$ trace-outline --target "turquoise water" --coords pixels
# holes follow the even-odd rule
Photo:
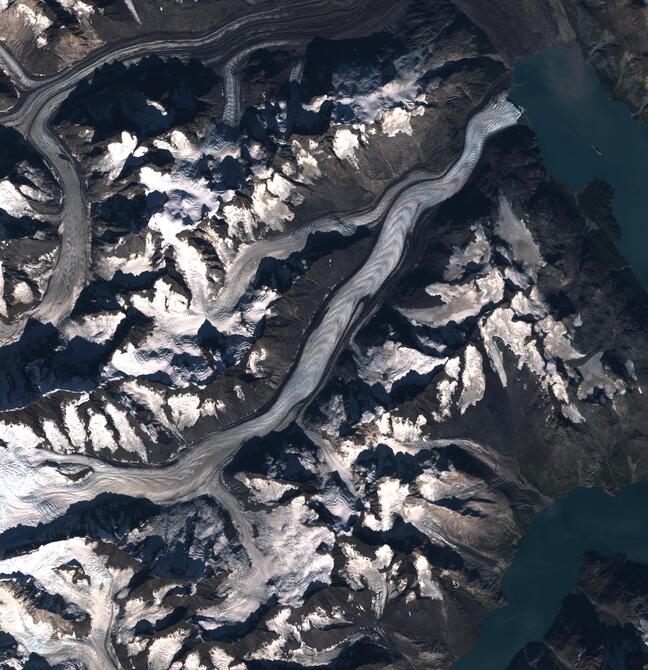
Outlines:
[[[482,625],[477,645],[454,666],[454,670],[505,670],[514,655],[528,642],[542,639],[554,620],[560,601],[575,588],[581,555],[584,551],[595,550],[604,555],[623,553],[636,562],[648,563],[648,485],[635,485],[624,488],[615,496],[609,496],[600,489],[577,489],[538,515],[531,523],[527,533],[520,543],[514,561],[502,580],[502,589],[508,601],[508,605],[491,613]]]
[[[548,50],[517,62],[510,98],[526,110],[530,125],[539,139],[539,146],[548,169],[556,180],[571,188],[579,188],[596,178],[607,181],[614,189],[614,212],[623,233],[618,247],[644,288],[648,289],[648,128],[632,118],[628,107],[608,98],[593,68],[583,60],[579,50],[574,47]]]

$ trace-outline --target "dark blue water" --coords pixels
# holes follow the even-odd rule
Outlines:
[[[614,189],[614,212],[622,232],[619,249],[644,287],[648,289],[648,128],[632,118],[628,107],[608,98],[593,68],[584,61],[576,47],[549,50],[517,62],[510,98],[526,110],[530,124],[539,140],[539,146],[548,169],[556,179],[571,188],[579,188],[596,178],[607,181]]]
[[[577,489],[538,515],[531,523],[527,533],[521,541],[514,561],[502,580],[502,589],[509,603],[506,607],[497,610],[487,617],[481,628],[477,645],[455,665],[454,670],[504,670],[517,652],[529,642],[542,639],[554,620],[560,601],[575,588],[581,555],[588,550],[594,550],[604,555],[624,553],[632,560],[648,564],[648,485],[634,485],[623,489],[615,496],[609,496],[600,489]]]

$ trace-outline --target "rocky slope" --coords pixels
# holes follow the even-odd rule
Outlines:
[[[648,6],[642,1],[630,1],[618,0],[613,2],[578,2],[566,1],[565,6],[583,52],[596,69],[609,92],[614,98],[625,102],[642,121],[648,122],[648,66],[646,58],[648,54]]]
[[[542,668],[560,670],[576,667],[589,668],[618,667],[631,668],[644,668],[648,660],[648,652],[645,641],[646,629],[645,606],[648,584],[648,570],[645,565],[634,563],[620,555],[605,557],[589,551],[583,558],[576,591],[563,600],[554,623],[542,642],[528,644],[515,658],[509,666],[510,670],[522,670],[528,668]]]
[[[504,0],[496,5],[482,0],[456,0],[456,5],[487,33],[500,52],[508,59],[529,55],[544,48],[577,42],[585,57],[596,69],[611,97],[626,103],[638,118],[647,121],[648,85],[648,5],[642,0],[526,0],[522,1]]]

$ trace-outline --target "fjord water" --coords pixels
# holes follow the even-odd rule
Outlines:
[[[505,670],[515,654],[528,642],[541,640],[555,618],[560,601],[575,588],[581,556],[586,550],[594,550],[604,555],[619,553],[627,555],[630,560],[648,564],[648,485],[633,485],[622,489],[614,496],[607,495],[601,488],[576,489],[536,516],[520,543],[514,561],[502,579],[502,589],[508,601],[508,605],[491,613],[483,623],[477,645],[454,666],[454,670]]]
[[[585,62],[579,49],[575,47],[550,48],[516,63],[510,99],[525,109],[530,126],[538,137],[540,149],[547,168],[555,179],[570,188],[580,188],[596,178],[607,181],[614,189],[614,213],[621,229],[620,250],[644,288],[648,289],[648,128],[632,117],[628,107],[609,98],[591,65]]]
[[[595,178],[607,181],[614,189],[614,213],[621,230],[620,250],[644,288],[648,288],[648,129],[633,119],[627,107],[608,98],[593,68],[586,63],[577,47],[551,48],[518,62],[515,67],[510,99],[525,109],[529,124],[537,136],[546,167],[555,179],[571,189],[580,189]],[[599,489],[578,489],[558,501],[535,518],[520,543],[514,561],[503,577],[502,588],[509,604],[489,615],[482,625],[477,645],[455,665],[454,670],[505,670],[513,657],[528,642],[541,640],[553,622],[561,600],[575,588],[581,555],[587,550],[596,550],[604,554],[623,553],[633,560],[648,564],[648,487],[638,485],[624,489],[612,498]]]

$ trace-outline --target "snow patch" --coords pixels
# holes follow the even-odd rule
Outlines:
[[[422,116],[426,108],[418,106],[411,111],[400,107],[387,110],[383,113],[381,122],[382,130],[387,137],[394,137],[400,133],[412,136],[412,131],[411,120],[412,116]]]
[[[624,383],[619,379],[613,379],[605,369],[602,360],[602,353],[598,353],[590,358],[584,363],[580,364],[578,367],[583,379],[578,388],[578,398],[584,400],[592,396],[597,389],[603,392],[606,397],[611,400],[617,395],[623,395],[626,391]]]
[[[418,351],[391,340],[387,340],[382,347],[370,347],[364,355],[357,346],[353,348],[354,356],[358,365],[360,377],[370,385],[381,384],[389,394],[392,389],[393,385],[413,371],[423,376],[444,365],[446,359],[441,359],[423,354]]]
[[[461,279],[470,266],[480,268],[488,264],[491,258],[491,246],[486,237],[482,224],[478,224],[472,228],[473,233],[473,237],[467,246],[454,248],[444,273],[444,279],[449,282]]]
[[[537,244],[524,222],[515,215],[509,202],[504,196],[500,195],[499,202],[499,216],[495,226],[495,233],[509,245],[516,259],[520,261],[531,278],[535,280],[538,272],[545,264]]]
[[[427,559],[422,555],[418,555],[414,563],[417,573],[419,589],[421,597],[437,600],[443,600],[443,595],[437,583],[432,578],[432,574],[430,565]]]
[[[359,145],[358,136],[348,128],[338,128],[335,133],[333,141],[333,150],[338,159],[349,161],[358,170],[358,164],[355,152]]]
[[[123,130],[120,141],[112,142],[107,145],[107,155],[96,165],[97,169],[101,172],[107,173],[107,180],[111,182],[115,181],[120,175],[127,160],[133,153],[137,146],[137,137]]]
[[[167,402],[172,414],[172,419],[179,431],[182,431],[194,425],[200,417],[199,404],[200,406],[200,398],[196,395],[189,393],[181,393],[183,394],[174,395],[169,398]]]
[[[475,405],[483,398],[485,390],[485,379],[482,364],[482,356],[475,346],[471,344],[466,347],[464,354],[464,364],[461,378],[462,384],[462,392],[459,401],[459,406],[460,414],[464,414],[468,407]]]
[[[379,481],[376,487],[380,512],[378,518],[373,514],[367,514],[363,524],[375,531],[386,531],[392,528],[396,516],[401,514],[403,504],[409,494],[409,485],[400,483],[402,482],[398,479],[386,477]]]
[[[156,638],[149,647],[148,652],[148,670],[169,670],[172,660],[181,648],[187,633],[181,630],[178,630],[166,636]]]
[[[383,545],[377,549],[373,559],[362,554],[350,544],[344,543],[342,547],[342,551],[347,561],[345,567],[341,570],[341,574],[346,580],[352,590],[360,591],[367,587],[372,593],[372,611],[377,618],[382,616],[386,604],[393,595],[397,592],[391,583],[389,567],[393,558],[393,551],[389,545]]]

